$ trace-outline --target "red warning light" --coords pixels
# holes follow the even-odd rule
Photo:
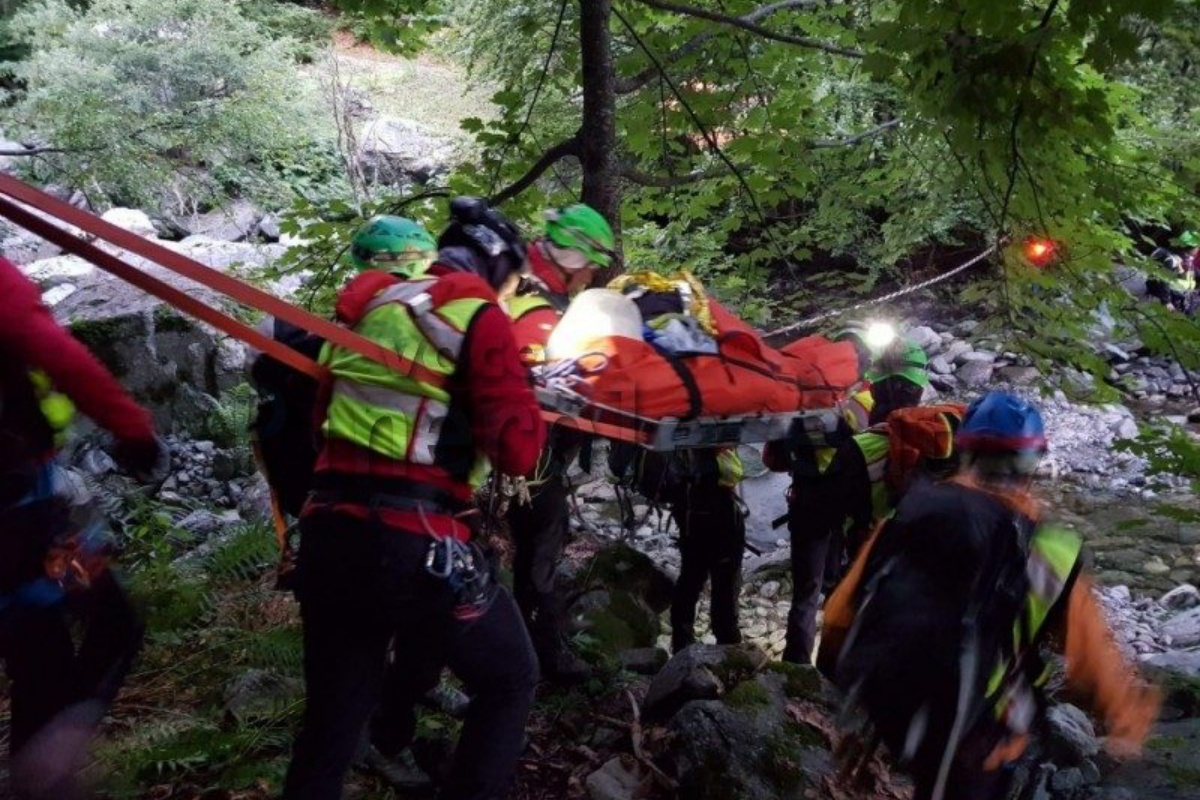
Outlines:
[[[1041,238],[1034,238],[1027,241],[1024,248],[1025,255],[1028,261],[1037,266],[1041,267],[1050,264],[1056,256],[1056,244],[1052,240]]]

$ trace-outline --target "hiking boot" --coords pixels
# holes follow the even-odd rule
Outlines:
[[[470,704],[470,699],[467,694],[443,682],[423,696],[423,704],[456,719],[461,719],[465,717]]]
[[[413,794],[432,794],[434,785],[431,777],[416,762],[411,749],[406,748],[392,757],[388,757],[372,744],[367,744],[357,766],[363,770],[381,777],[393,788],[401,792]]]

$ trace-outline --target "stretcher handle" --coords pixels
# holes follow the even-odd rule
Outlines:
[[[413,379],[440,387],[447,383],[446,376],[428,369],[381,345],[235,278],[227,275],[55,198],[11,176],[0,174],[0,193],[8,196],[102,240],[135,254],[247,306],[279,318]],[[213,321],[211,308],[159,280],[143,281],[136,276],[145,274],[114,258],[99,259],[94,256],[104,251],[89,247],[77,237],[28,212],[18,214],[19,208],[6,202],[0,213],[28,229],[183,310],[309,374],[315,374],[307,367],[298,367],[294,359],[280,357],[278,348],[259,347],[266,337],[249,338],[241,329],[236,333]]]

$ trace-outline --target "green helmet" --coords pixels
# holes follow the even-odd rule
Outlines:
[[[1190,248],[1195,248],[1200,247],[1200,235],[1191,229],[1181,234],[1179,241],[1182,246]]]
[[[903,378],[920,387],[924,388],[930,386],[927,372],[928,358],[922,347],[912,341],[897,339],[877,356],[871,370],[866,375],[868,380],[874,383],[893,377]]]
[[[552,210],[547,212],[546,236],[551,242],[560,247],[579,251],[585,254],[590,262],[605,268],[611,264],[615,246],[615,238],[612,228],[602,215],[588,205],[580,203],[569,206],[560,210]]]
[[[372,218],[354,233],[351,241],[350,258],[355,267],[360,270],[379,269],[411,278],[423,274],[432,263],[437,251],[436,241],[424,227],[410,219],[388,215],[380,215]]]

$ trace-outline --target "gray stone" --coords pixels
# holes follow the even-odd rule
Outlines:
[[[1057,793],[1071,794],[1083,787],[1084,783],[1082,773],[1080,769],[1076,767],[1070,767],[1070,768],[1059,770],[1053,775],[1050,781],[1050,785],[1052,790]]]
[[[591,800],[632,800],[643,795],[643,791],[651,776],[642,776],[639,766],[631,758],[628,766],[620,755],[609,760],[599,769],[589,775],[585,782]]]
[[[632,672],[645,675],[656,675],[668,661],[668,655],[664,649],[656,647],[649,647],[626,650],[618,654],[618,661],[623,668]]]
[[[668,719],[685,703],[695,700],[716,698],[725,691],[727,681],[751,677],[738,673],[758,671],[765,663],[767,656],[753,646],[723,646],[696,643],[675,654],[667,664],[652,681],[643,704],[643,713],[650,719]],[[717,676],[723,674],[725,680]]]
[[[258,229],[262,213],[253,203],[245,200],[236,200],[228,206],[201,214],[197,214],[177,221],[180,226],[192,234],[227,242],[240,242],[246,240]]]
[[[993,370],[992,363],[983,361],[969,361],[959,368],[955,374],[957,379],[963,386],[973,389],[980,389],[986,386],[991,382]]]
[[[423,184],[446,171],[453,156],[453,145],[448,141],[429,134],[417,122],[391,117],[381,117],[366,125],[359,138],[360,146],[358,157],[370,181],[386,184]]]
[[[987,351],[977,350],[962,353],[956,358],[956,363],[961,365],[973,362],[984,362],[991,364],[995,362],[997,358],[997,354]]]
[[[1092,722],[1082,710],[1070,704],[1060,704],[1050,708],[1047,718],[1049,733],[1047,744],[1049,753],[1056,763],[1070,765],[1079,764],[1083,759],[1094,757],[1099,751],[1100,745]]]
[[[925,350],[927,354],[932,354],[941,348],[942,342],[940,335],[930,327],[926,326],[916,326],[905,331],[903,336],[907,339],[914,342]]]
[[[1171,609],[1182,610],[1193,608],[1200,605],[1200,591],[1194,585],[1184,584],[1174,588],[1162,596],[1159,602],[1164,606]]]
[[[955,363],[960,355],[964,353],[970,352],[974,349],[970,343],[960,340],[955,340],[948,343],[944,352],[940,355],[950,363]]]
[[[758,593],[760,597],[767,599],[772,599],[777,596],[781,587],[779,581],[765,581],[760,587]]]
[[[260,237],[264,240],[270,242],[278,242],[281,236],[280,223],[280,218],[274,214],[267,214],[258,222],[257,231]]]
[[[248,521],[265,522],[271,521],[273,517],[270,490],[263,476],[259,473],[255,473],[249,480],[237,504],[237,509],[239,516]]]
[[[1171,645],[1176,648],[1186,648],[1200,644],[1200,608],[1192,608],[1169,619],[1162,627],[1162,633],[1170,638]]]
[[[764,674],[739,684],[722,701],[698,701],[687,704],[670,722],[673,768],[679,783],[678,796],[696,800],[723,800],[734,797],[750,800],[782,800],[786,798],[817,796],[823,779],[834,767],[822,733],[807,723],[790,719],[782,675]]]
[[[1017,386],[1027,386],[1035,383],[1041,378],[1041,374],[1037,368],[1032,366],[1008,366],[997,369],[995,373],[997,380]]]
[[[1174,650],[1166,652],[1154,654],[1144,659],[1143,663],[1153,666],[1193,676],[1200,676],[1200,651],[1192,650],[1185,651]]]
[[[219,515],[203,509],[197,509],[184,517],[175,524],[176,528],[187,533],[191,537],[197,540],[203,540],[228,529],[241,521],[235,512],[224,512]]]
[[[105,221],[143,237],[157,240],[157,230],[148,215],[141,210],[117,207],[106,211],[100,218]]]
[[[1105,343],[1101,345],[1101,352],[1111,360],[1122,362],[1127,362],[1131,360],[1132,356],[1122,348],[1110,343]]]
[[[928,367],[931,372],[941,375],[949,374],[953,372],[954,368],[950,361],[943,355],[939,355],[930,359]]]
[[[226,715],[241,723],[254,718],[274,716],[303,697],[304,689],[303,682],[296,678],[282,676],[270,671],[259,669],[250,669],[238,676],[226,687],[224,708]]]

